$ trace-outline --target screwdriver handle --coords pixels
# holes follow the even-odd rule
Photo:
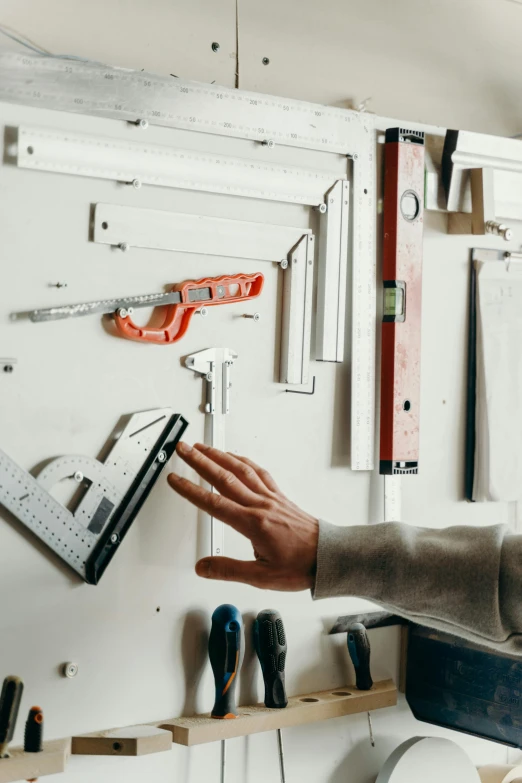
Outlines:
[[[360,623],[353,623],[349,628],[347,636],[347,645],[351,660],[355,669],[357,689],[366,691],[371,689],[373,685],[370,668],[370,644],[367,632],[365,626]]]
[[[16,676],[9,676],[4,679],[2,690],[0,697],[0,759],[9,757],[8,748],[9,742],[12,740],[15,728],[23,690],[23,683],[22,679]]]
[[[212,616],[212,626],[209,641],[209,655],[215,682],[215,702],[211,714],[213,718],[224,719],[233,719],[238,715],[235,700],[235,693],[237,682],[237,676],[242,663],[244,652],[244,631],[242,617],[239,611],[235,606],[228,604],[223,604],[216,609]]]
[[[30,710],[26,721],[24,739],[24,751],[34,753],[42,752],[43,748],[43,726],[44,718],[42,709],[37,706],[33,706]]]
[[[260,611],[254,623],[254,646],[262,668],[265,690],[264,703],[266,707],[279,709],[287,707],[288,702],[285,689],[285,666],[287,651],[286,637],[282,618],[279,611],[269,609]]]

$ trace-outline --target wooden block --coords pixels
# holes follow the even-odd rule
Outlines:
[[[29,780],[52,774],[64,772],[70,751],[70,739],[64,739],[45,742],[43,751],[39,753],[25,753],[22,748],[9,748],[10,758],[0,760],[0,783],[12,783],[12,781]]]
[[[141,725],[118,729],[110,730],[72,737],[72,753],[76,755],[102,755],[125,756],[138,756],[172,750],[172,737],[171,732],[151,725]]]
[[[391,680],[375,683],[371,691],[358,691],[353,685],[316,693],[312,693],[290,698],[286,709],[268,709],[261,705],[239,708],[239,715],[236,719],[228,720],[212,719],[208,714],[170,720],[158,724],[161,728],[171,730],[174,743],[189,746],[267,731],[296,726],[328,719],[393,706],[397,703],[397,689]]]

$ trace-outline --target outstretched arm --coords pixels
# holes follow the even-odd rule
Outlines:
[[[172,488],[199,508],[231,526],[251,540],[255,560],[243,561],[222,557],[206,557],[196,564],[196,573],[206,578],[242,582],[265,589],[295,591],[311,588],[314,598],[349,595],[367,598],[408,619],[509,652],[522,652],[522,536],[509,535],[505,527],[500,525],[483,528],[458,526],[440,530],[418,528],[398,523],[340,527],[321,522],[304,512],[286,498],[269,474],[250,460],[197,444],[194,449],[181,442],[178,446],[178,455],[221,494],[214,494],[186,479],[170,473],[168,481]]]

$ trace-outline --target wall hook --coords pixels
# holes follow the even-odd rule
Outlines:
[[[315,394],[316,378],[317,377],[313,376],[312,389],[311,391],[301,391],[289,389],[285,389],[286,393],[289,393],[305,395],[311,396]]]

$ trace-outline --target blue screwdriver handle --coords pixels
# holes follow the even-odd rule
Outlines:
[[[360,623],[353,623],[349,628],[347,638],[347,644],[350,657],[354,666],[356,677],[356,687],[360,690],[370,690],[373,685],[370,668],[370,644],[367,632],[365,626]]]
[[[215,702],[211,714],[213,718],[222,719],[232,719],[237,717],[237,709],[235,701],[235,694],[238,676],[244,654],[244,628],[241,614],[235,606],[228,604],[223,604],[216,609],[212,616],[212,624],[209,642],[209,655],[215,682]]]
[[[287,651],[287,642],[282,617],[277,610],[268,609],[260,611],[254,623],[254,646],[262,668],[265,690],[264,703],[266,707],[274,709],[286,708],[288,701],[285,689],[285,666]]]

